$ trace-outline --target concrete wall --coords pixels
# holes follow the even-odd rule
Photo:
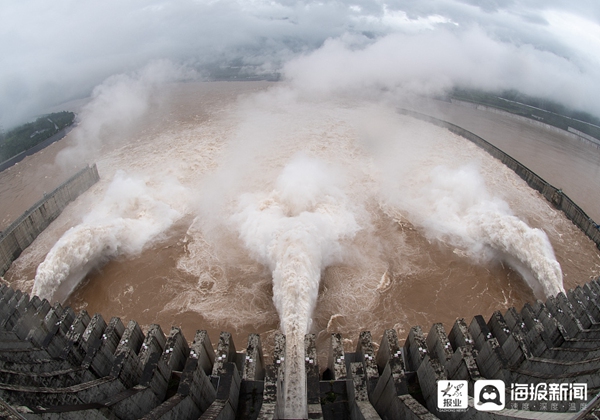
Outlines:
[[[14,222],[4,231],[0,233],[0,275],[4,274],[8,269],[13,261],[20,255],[51,222],[57,218],[66,206],[100,179],[95,165],[83,169],[37,203]]]
[[[471,132],[460,127],[445,121],[409,110],[399,110],[400,113],[414,117],[431,123],[444,128],[471,141],[502,162],[528,183],[530,187],[538,191],[550,202],[557,208],[564,212],[566,216],[588,236],[597,246],[600,250],[600,226],[596,223],[578,206],[566,195],[561,190],[554,187],[518,161],[480,137]]]
[[[457,319],[448,333],[442,324],[434,324],[427,334],[420,326],[411,327],[402,345],[396,330],[386,329],[378,347],[368,331],[361,331],[355,352],[345,351],[341,334],[330,335],[328,361],[324,371],[319,367],[315,334],[307,334],[304,339],[307,404],[304,419],[339,420],[436,420],[523,420],[598,420],[600,413],[600,368],[600,278],[546,300],[494,313],[487,321],[479,314],[469,323],[463,318]],[[0,418],[35,419],[251,420],[284,419],[284,395],[286,338],[276,332],[273,350],[263,354],[260,336],[250,334],[246,345],[234,342],[230,333],[221,332],[215,349],[206,330],[198,329],[191,344],[177,326],[168,332],[155,323],[143,330],[133,319],[125,325],[117,316],[107,321],[99,314],[91,316],[83,309],[78,315],[72,310],[0,284]],[[505,385],[505,410],[491,412],[480,411],[481,394],[476,391],[477,382],[483,379],[502,380]],[[440,394],[451,389],[448,381],[463,380],[461,388],[454,385],[452,397],[440,402]],[[521,399],[511,392],[512,384],[525,385],[527,397]],[[455,397],[464,397],[461,411],[447,411]],[[533,386],[545,390],[543,394],[533,390]],[[581,391],[577,394],[569,392],[576,387]]]
[[[594,137],[580,131],[572,127],[568,127],[568,131],[588,140],[595,145],[600,148],[600,140],[599,140]]]
[[[451,103],[469,108],[495,113],[497,114],[509,116],[522,122],[568,136],[576,140],[582,141],[590,145],[600,148],[600,140],[581,132],[571,127],[566,131],[558,127],[539,121],[496,108],[459,100],[451,99]]]

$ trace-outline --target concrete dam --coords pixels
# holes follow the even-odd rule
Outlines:
[[[35,239],[51,222],[57,218],[66,206],[99,180],[99,175],[95,164],[82,169],[53,191],[47,194],[20,217],[0,233],[0,276],[6,272],[12,263]]]
[[[479,315],[471,319],[458,318],[448,332],[442,324],[435,324],[425,331],[419,326],[412,327],[407,335],[399,337],[395,329],[386,330],[380,342],[375,344],[368,330],[360,333],[355,352],[344,352],[341,334],[331,334],[326,367],[318,364],[315,334],[305,335],[306,419],[469,419],[486,418],[592,419],[600,417],[600,405],[596,396],[600,390],[600,278],[576,288],[541,301],[495,313],[487,320]],[[286,336],[277,334],[273,352],[264,355],[260,336],[252,333],[244,343],[234,343],[230,332],[212,338],[200,328],[193,337],[184,337],[181,328],[164,329],[152,324],[145,333],[135,320],[125,324],[117,316],[110,319],[70,309],[1,285],[0,296],[0,418],[15,419],[284,419],[283,400]],[[472,133],[445,122],[414,114],[471,140],[501,160],[550,201],[600,247],[598,226],[568,197],[515,160]],[[506,385],[503,395],[493,394],[492,388],[477,388],[485,380],[499,380]],[[482,410],[482,404],[493,404],[501,399],[503,409]],[[442,404],[442,397],[454,386],[454,398]]]
[[[402,346],[394,329],[386,331],[376,352],[369,332],[361,332],[355,353],[344,352],[340,334],[331,334],[328,365],[322,375],[318,366],[314,334],[305,337],[308,419],[401,419],[510,418],[595,419],[600,412],[595,396],[600,386],[600,280],[595,280],[565,294],[503,313],[496,310],[487,322],[481,315],[470,320],[458,319],[448,333],[441,324],[434,324],[425,336],[420,326],[412,327]],[[126,326],[116,317],[106,321],[99,313],[91,317],[85,310],[76,315],[72,310],[2,285],[0,323],[0,416],[11,419],[279,419],[284,366],[285,336],[277,335],[274,354],[263,354],[260,337],[252,333],[240,351],[227,331],[220,334],[215,351],[207,332],[199,329],[190,343],[176,326],[165,332],[155,324],[144,334],[136,321],[130,321]],[[575,398],[564,392],[565,399],[520,402],[509,399],[508,384],[552,384],[564,388],[585,384],[586,394]],[[474,405],[473,386],[482,379],[498,379],[507,384],[506,408],[496,412],[479,411]],[[438,404],[438,381],[465,380],[470,390],[466,410],[445,412]]]

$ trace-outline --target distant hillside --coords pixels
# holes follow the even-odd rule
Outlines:
[[[565,130],[572,128],[600,140],[600,119],[588,113],[571,109],[565,106],[549,100],[527,96],[516,91],[505,91],[498,93],[492,93],[469,89],[454,88],[448,95],[448,99],[456,99],[489,106],[549,124]]]
[[[53,113],[39,118],[33,122],[24,124],[5,133],[0,133],[0,163],[33,147],[52,136],[64,128],[73,124],[75,118],[75,114],[71,112],[64,111],[56,113]]]

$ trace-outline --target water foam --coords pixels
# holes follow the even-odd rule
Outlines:
[[[409,195],[395,202],[400,208],[405,210],[412,223],[423,228],[428,238],[446,243],[459,248],[475,261],[480,262],[495,260],[505,261],[520,273],[534,292],[538,298],[551,296],[564,291],[561,268],[555,257],[553,249],[547,236],[542,230],[529,227],[524,221],[513,215],[507,203],[500,198],[489,193],[478,168],[474,163],[454,169],[444,166],[437,166],[431,171],[427,180],[419,188],[405,192]]]
[[[129,176],[124,171],[118,171],[107,189],[103,199],[91,212],[84,217],[82,223],[68,230],[55,244],[37,269],[32,293],[52,301],[64,302],[89,271],[120,255],[129,256],[139,254],[152,240],[165,231],[182,216],[181,212],[157,197],[161,192],[152,188],[142,179]],[[177,191],[177,186],[166,182],[161,188],[169,187],[170,193]]]
[[[317,301],[322,269],[343,259],[343,242],[353,237],[359,229],[353,213],[347,208],[348,200],[342,189],[337,186],[335,176],[321,161],[299,154],[288,163],[277,180],[275,189],[268,194],[243,194],[239,201],[239,211],[230,218],[237,227],[241,238],[254,258],[270,268],[273,279],[273,300],[281,321],[281,329],[286,336],[285,379],[284,387],[285,415],[289,418],[302,418],[306,416],[306,381],[304,367],[304,336],[308,333],[312,321],[311,317]]]
[[[483,268],[475,273],[482,285],[457,281],[472,275],[472,263],[495,258],[508,261],[526,277],[534,271],[527,265],[544,255],[542,243],[530,247],[540,255],[527,256],[528,240],[541,241],[532,229],[520,231],[521,225],[505,203],[473,184],[482,183],[478,171],[430,170],[441,163],[480,160],[496,171],[487,174],[487,183],[502,170],[481,150],[439,128],[397,114],[378,105],[339,109],[328,104],[269,102],[269,96],[261,103],[254,100],[239,113],[187,135],[174,124],[172,131],[119,150],[104,160],[115,167],[152,168],[162,176],[173,171],[197,193],[190,194],[202,207],[181,244],[172,241],[170,245],[182,247],[177,267],[189,277],[170,276],[167,302],[160,302],[160,308],[184,321],[190,311],[200,314],[210,327],[246,332],[262,327],[277,328],[277,315],[288,338],[287,389],[289,412],[302,414],[304,401],[292,402],[304,387],[303,371],[303,333],[310,328],[312,333],[340,332],[354,337],[359,329],[370,329],[375,336],[392,326],[400,331],[410,325],[440,321],[440,317],[465,316],[463,307],[457,315],[438,295],[450,294],[451,289],[470,290],[469,307],[473,314],[488,310],[488,295],[498,300],[485,283],[496,279]],[[501,220],[514,230],[520,240],[491,238]],[[468,255],[472,259],[450,257],[426,239],[445,242],[459,249],[456,254]],[[129,305],[130,316],[150,324],[160,318],[139,311],[140,306]],[[348,182],[341,182],[336,174],[325,169],[323,163],[343,165]],[[101,242],[114,245],[118,241],[103,238],[104,232],[92,233],[81,243]],[[527,287],[520,283],[501,296],[501,306]],[[525,220],[538,210],[534,201],[528,208],[512,207]],[[353,226],[337,223],[351,214],[362,229],[353,237]],[[123,246],[106,245],[106,259],[123,252]],[[378,154],[388,157],[390,168],[407,168],[400,176],[390,172]],[[299,158],[284,166],[295,153],[302,150],[319,159]],[[207,152],[208,138],[218,151],[230,149],[232,154]],[[113,236],[126,237],[115,224],[106,227]],[[91,251],[92,257],[78,256],[76,260],[102,261]],[[165,160],[165,153],[157,153],[166,143],[172,159]],[[391,202],[394,211],[379,207],[377,202]],[[76,254],[81,249],[74,245],[66,254]],[[171,202],[166,197],[153,194],[160,202]],[[442,185],[444,180],[459,177],[448,186]],[[356,212],[355,203],[364,206],[364,212]],[[75,273],[78,262],[66,264]],[[148,292],[141,287],[135,292],[141,296]],[[512,255],[523,251],[521,260]],[[399,194],[405,202],[395,202]]]

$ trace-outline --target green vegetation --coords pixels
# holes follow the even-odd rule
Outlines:
[[[600,119],[588,113],[571,109],[565,106],[549,100],[528,96],[513,90],[493,93],[469,89],[455,88],[448,95],[448,99],[456,99],[484,105],[500,109],[545,123],[566,130],[570,127],[596,138],[600,140]]]
[[[327,393],[326,392],[325,397],[321,398],[321,403],[322,405],[334,403],[335,402],[337,398],[337,394],[335,392],[331,391]]]
[[[63,111],[62,112],[54,113],[39,118],[34,122],[24,124],[5,133],[0,133],[0,163],[16,155],[33,147],[52,136],[64,128],[74,123],[75,114],[71,112]]]

